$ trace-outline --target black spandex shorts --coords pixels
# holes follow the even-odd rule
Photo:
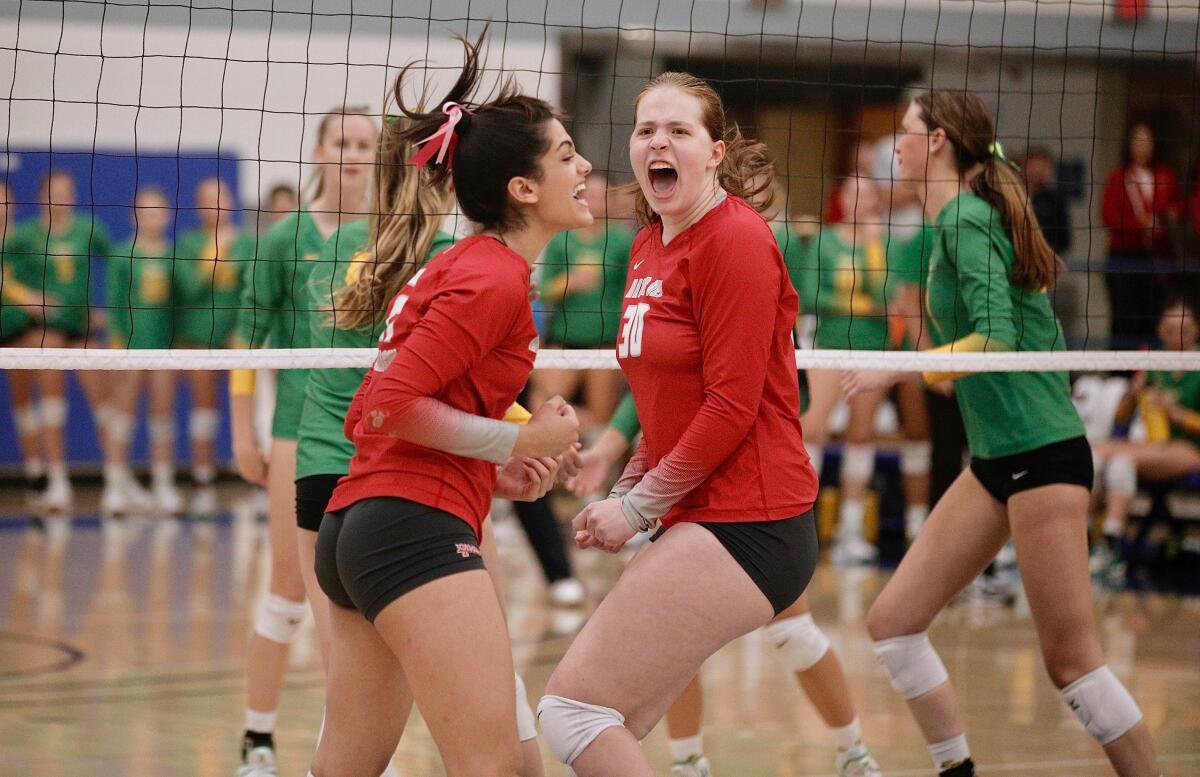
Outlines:
[[[383,497],[364,499],[339,512],[325,515],[317,538],[315,570],[319,584],[330,600],[339,606],[356,609],[372,622],[387,605],[410,591],[439,578],[458,573],[485,568],[474,532],[464,520],[448,513],[405,499]]]
[[[1003,505],[1014,495],[1020,492],[1048,485],[1061,484],[1079,485],[1090,490],[1093,484],[1094,474],[1091,448],[1085,437],[1076,437],[1017,454],[990,459],[972,458],[970,466],[972,472],[988,492]]]
[[[296,492],[295,509],[297,526],[301,529],[312,532],[318,532],[332,494],[341,475],[333,474],[319,474],[301,478],[295,481]]]
[[[815,570],[819,553],[814,515],[811,510],[802,515],[782,520],[747,522],[693,522],[710,531],[745,571],[770,602],[777,615],[793,604],[805,590]],[[652,537],[652,541],[661,536],[665,530],[660,528]]]

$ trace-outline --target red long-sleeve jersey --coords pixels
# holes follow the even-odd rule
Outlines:
[[[744,522],[783,519],[805,513],[815,501],[818,482],[803,444],[799,415],[799,394],[792,333],[799,303],[769,225],[744,201],[730,196],[663,247],[661,223],[641,230],[631,255],[617,355],[633,392],[643,429],[643,442],[616,490],[625,496],[623,507],[639,523],[659,518],[666,527],[680,521]]]
[[[491,237],[468,238],[440,254],[418,272],[391,302],[375,365],[369,370],[348,412],[345,429],[357,448],[347,475],[339,481],[327,509],[334,512],[365,498],[388,496],[408,499],[454,514],[470,524],[479,536],[495,485],[497,464],[510,452],[516,435],[504,436],[516,427],[500,422],[527,381],[539,345],[528,297],[530,268],[523,258]],[[456,455],[448,450],[475,451],[475,456]]]

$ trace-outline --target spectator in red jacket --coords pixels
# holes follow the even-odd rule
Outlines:
[[[1156,312],[1161,306],[1162,274],[1156,271],[1150,261],[1173,258],[1168,226],[1182,216],[1183,204],[1175,174],[1168,165],[1154,162],[1154,136],[1148,125],[1139,122],[1129,129],[1126,162],[1109,175],[1104,189],[1102,219],[1109,233],[1109,261],[1106,273],[1112,316],[1112,337],[1115,345],[1129,347],[1152,341]]]

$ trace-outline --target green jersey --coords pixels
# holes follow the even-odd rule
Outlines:
[[[142,349],[163,349],[171,347],[171,320],[172,262],[170,247],[161,252],[149,253],[142,247],[131,241],[114,250],[106,265],[107,315],[110,340],[114,347]]]
[[[267,343],[274,348],[308,348],[311,311],[308,284],[325,241],[309,211],[303,209],[281,219],[262,238],[255,258],[246,268],[236,326],[236,340],[239,346],[257,348]],[[297,436],[308,371],[301,369],[277,370],[272,438],[294,440]]]
[[[923,222],[921,228],[909,239],[888,241],[888,272],[885,293],[887,300],[893,300],[902,287],[911,286],[919,290],[919,299],[924,299],[925,284],[928,274],[929,260],[935,237],[933,226],[927,222]],[[909,333],[914,329],[897,314],[896,321],[905,325],[903,335],[899,346],[900,350],[914,350],[916,346]],[[920,314],[914,313],[914,317]],[[922,323],[914,321],[918,325]]]
[[[45,319],[47,327],[59,330],[74,338],[85,337],[89,329],[91,258],[106,259],[111,248],[107,232],[100,223],[76,216],[65,230],[52,234],[41,220],[29,221],[13,229],[3,247],[5,274],[36,293],[45,295]]]
[[[799,294],[801,311],[817,315],[816,346],[828,349],[881,350],[887,347],[888,333],[885,290],[888,272],[886,237],[864,245],[847,245],[834,229],[824,228],[814,237],[805,240],[787,232],[777,234],[793,284]]]
[[[1063,332],[1044,290],[1025,290],[1010,282],[1015,252],[997,211],[985,201],[968,191],[951,200],[939,213],[935,225],[936,234],[930,261],[925,304],[932,342],[939,346],[970,338],[962,344],[962,350],[1053,351],[1064,350]],[[1067,372],[1019,372],[1011,373],[978,373],[954,381],[972,456],[986,459],[1012,455],[1083,435],[1085,430],[1071,400]]]
[[[609,225],[594,238],[588,240],[578,231],[558,234],[546,248],[543,258],[543,272],[539,285],[542,290],[542,304],[553,305],[547,332],[547,341],[569,347],[589,348],[610,345],[616,341],[620,320],[622,299],[625,291],[626,274],[632,245],[632,236],[623,227]],[[581,269],[592,278],[587,288],[572,287],[564,276],[572,272],[577,274]],[[548,292],[557,283],[565,283],[561,298],[553,300]]]
[[[1200,372],[1188,371],[1180,372],[1152,371],[1147,374],[1146,383],[1148,387],[1159,389],[1172,401],[1189,410],[1200,412]],[[1184,440],[1200,446],[1200,435],[1193,434],[1177,424],[1170,424],[1170,439]]]
[[[352,442],[346,439],[343,428],[348,408],[363,379],[366,368],[332,368],[309,370],[298,436],[296,479],[317,475],[346,474],[355,449]],[[355,279],[365,263],[371,259],[370,247],[371,235],[366,219],[348,223],[333,234],[323,247],[308,282],[310,309],[317,311],[309,317],[311,347],[349,348],[375,347],[384,325],[382,311],[375,326],[362,329],[353,329],[334,326],[335,297],[341,289]],[[452,244],[453,237],[439,232],[427,256],[426,261]]]
[[[212,233],[198,228],[181,236],[177,243],[174,282],[175,317],[174,334],[177,347],[225,348],[229,346],[240,304],[242,273],[254,258],[256,249],[253,239],[243,233],[238,233],[227,248],[218,253]]]

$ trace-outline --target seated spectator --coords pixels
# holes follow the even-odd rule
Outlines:
[[[1173,372],[1137,372],[1116,413],[1119,424],[1128,422],[1136,409],[1145,428],[1145,441],[1115,440],[1093,446],[1098,480],[1108,495],[1103,528],[1105,540],[1093,554],[1093,571],[1110,574],[1121,572],[1121,545],[1132,503],[1140,481],[1168,482],[1200,471],[1200,372],[1191,371]],[[1195,351],[1200,335],[1195,306],[1191,300],[1180,297],[1169,301],[1158,320],[1157,333],[1164,349],[1175,351]]]
[[[1154,160],[1154,136],[1148,125],[1139,122],[1129,129],[1126,162],[1108,176],[1103,195],[1102,220],[1109,233],[1109,255],[1106,272],[1112,319],[1111,333],[1114,347],[1139,347],[1153,342],[1153,312],[1159,309],[1164,280],[1151,261],[1174,258],[1168,226],[1179,219],[1183,208],[1175,173],[1166,164],[1156,164]]]

